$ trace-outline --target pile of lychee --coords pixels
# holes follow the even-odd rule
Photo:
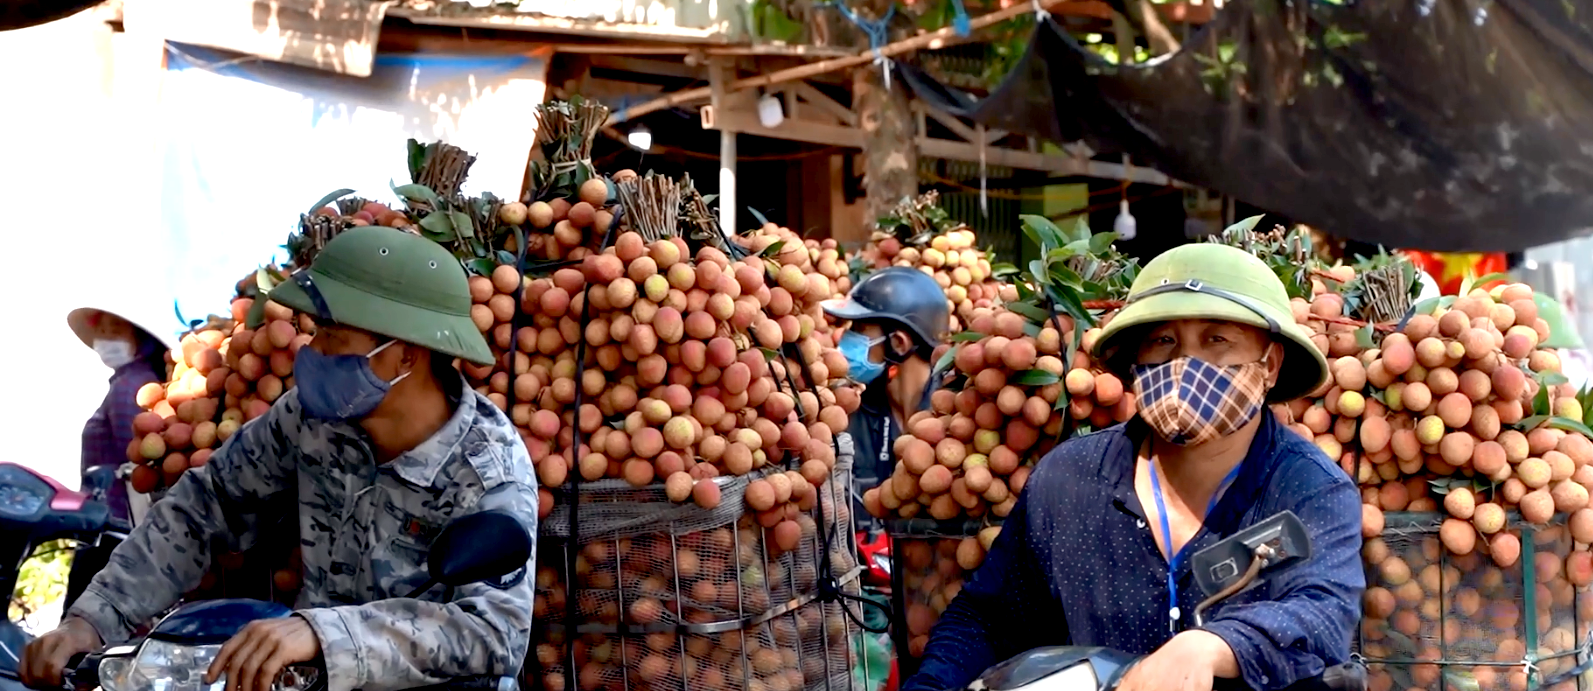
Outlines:
[[[396,210],[381,202],[367,201],[359,210],[347,215],[342,214],[337,207],[329,205],[319,210],[316,214],[330,218],[340,218],[349,226],[367,226],[376,225],[414,231],[414,225],[408,214],[401,210]]]
[[[1513,284],[1471,291],[1435,313],[1412,315],[1403,325],[1381,326],[1376,348],[1363,349],[1339,295],[1328,290],[1294,304],[1295,320],[1315,328],[1317,344],[1329,352],[1331,379],[1311,397],[1274,410],[1291,428],[1317,445],[1361,485],[1364,556],[1368,571],[1362,653],[1374,658],[1437,659],[1443,646],[1448,658],[1520,663],[1524,654],[1521,587],[1537,588],[1540,654],[1560,653],[1573,647],[1572,609],[1593,607],[1575,592],[1593,582],[1593,509],[1588,506],[1593,485],[1593,440],[1546,424],[1533,410],[1541,392],[1553,415],[1581,419],[1580,405],[1569,386],[1541,383],[1561,370],[1557,354],[1538,346],[1551,335],[1528,286]],[[1524,687],[1524,668],[1479,668],[1464,671],[1484,689]],[[1414,686],[1423,687],[1438,674],[1437,665],[1414,665]],[[1373,688],[1406,683],[1382,669],[1373,674]],[[1522,584],[1523,561],[1532,561],[1537,583]],[[1539,663],[1546,671],[1569,659]]]
[[[610,183],[602,178],[591,178],[581,185],[573,199],[558,198],[526,204],[518,201],[505,203],[499,209],[499,220],[510,225],[525,227],[533,231],[527,235],[527,256],[546,260],[580,259],[599,244],[613,222],[614,214],[605,204],[614,195]],[[614,183],[621,182],[636,175],[633,171],[625,170],[614,175]],[[505,248],[511,252],[518,252],[516,241],[511,236]]]
[[[1065,316],[1041,325],[1029,323],[1021,314],[998,308],[978,308],[971,314],[970,333],[983,337],[954,344],[951,363],[958,376],[953,383],[931,394],[931,408],[913,415],[893,447],[898,461],[890,478],[863,493],[864,508],[881,519],[925,517],[943,520],[1007,516],[1036,462],[1081,425],[1105,426],[1129,419],[1135,411],[1133,398],[1115,375],[1098,370],[1081,347],[1069,368],[1063,361],[1065,344],[1072,343],[1073,321]],[[1093,343],[1094,332],[1083,338]]]
[[[129,478],[135,491],[147,493],[174,483],[188,468],[203,466],[216,448],[238,430],[243,423],[263,415],[277,398],[292,386],[293,354],[312,337],[299,326],[314,327],[307,319],[302,320],[287,308],[271,302],[266,308],[267,320],[258,331],[246,328],[243,319],[253,300],[239,297],[233,304],[234,320],[229,330],[211,328],[186,334],[171,355],[173,366],[169,382],[148,384],[139,390],[137,404],[146,411],[134,419],[135,438],[127,451],[129,460],[139,464]]]
[[[1281,413],[1293,418],[1292,428],[1312,440],[1363,486],[1365,534],[1369,539],[1382,533],[1382,511],[1445,511],[1451,516],[1442,529],[1443,542],[1455,556],[1482,549],[1503,567],[1515,563],[1521,549],[1517,536],[1504,529],[1506,513],[1518,510],[1526,521],[1544,526],[1558,515],[1588,510],[1589,489],[1593,487],[1593,444],[1585,435],[1541,425],[1523,428],[1541,388],[1540,377],[1556,375],[1561,367],[1555,353],[1537,346],[1550,335],[1527,285],[1513,284],[1490,291],[1476,290],[1433,315],[1414,314],[1399,330],[1383,335],[1377,347],[1331,359],[1331,378],[1313,399],[1300,400]],[[1556,414],[1580,418],[1580,406],[1568,385],[1550,385],[1546,394]],[[1308,323],[1339,305],[1336,294],[1317,295],[1311,305],[1296,304],[1296,318]]]
[[[770,258],[781,266],[781,271],[787,271],[786,266],[795,267],[794,271],[805,275],[818,274],[827,279],[831,298],[845,298],[853,284],[848,268],[835,239],[814,240],[802,238],[791,229],[769,222],[758,228],[745,233],[733,240],[753,255],[762,255],[778,242],[780,246]],[[839,340],[840,331],[831,328],[832,324],[825,318],[814,323],[814,331],[830,336],[832,345]],[[810,304],[823,299],[814,293],[804,295]]]
[[[231,303],[232,318],[185,335],[170,355],[173,365],[169,383],[150,383],[139,390],[137,402],[145,411],[133,419],[135,437],[126,452],[135,465],[129,480],[134,491],[148,493],[174,485],[187,469],[205,466],[213,453],[247,422],[264,415],[282,394],[293,387],[293,355],[313,338],[313,321],[279,304],[267,302],[264,309],[265,320],[257,330],[248,328],[245,321],[254,299],[240,296]],[[272,581],[278,591],[292,593],[301,585],[296,549],[273,575]],[[242,554],[223,553],[200,587],[201,592],[216,584],[216,573],[243,567]]]
[[[896,236],[881,232],[875,235],[871,242],[859,251],[859,256],[870,269],[900,266],[918,268],[933,277],[946,293],[950,309],[952,332],[962,331],[973,316],[975,308],[988,308],[1017,299],[1016,287],[1000,282],[993,277],[990,259],[984,251],[976,247],[977,238],[973,230],[963,227],[932,236],[924,246],[905,246]]]
[[[522,434],[543,486],[543,511],[551,510],[557,489],[578,472],[584,482],[622,478],[638,488],[662,481],[671,499],[716,508],[722,492],[714,477],[771,473],[748,488],[747,502],[779,539],[793,533],[782,524],[811,507],[835,460],[832,439],[847,428],[847,415],[859,403],[856,389],[831,386],[846,377],[846,359],[816,331],[824,321],[817,303],[836,294],[828,276],[753,255],[734,261],[717,248],[702,246],[693,259],[684,240],[677,237],[646,243],[637,232],[623,231],[610,246],[548,276],[524,279],[511,266],[499,266],[491,278],[471,278],[475,320],[501,354],[497,367],[465,367],[465,371],[490,398],[505,407]],[[809,250],[797,242],[788,256],[807,259]],[[512,296],[524,282],[518,305]],[[575,449],[575,429],[583,434]]]

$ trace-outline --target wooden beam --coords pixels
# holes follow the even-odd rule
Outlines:
[[[677,61],[651,60],[617,54],[595,54],[590,58],[591,66],[641,74],[691,79],[701,79],[706,77],[706,69],[689,65]]]
[[[663,94],[664,86],[590,77],[584,81],[577,93],[581,94],[583,98],[591,98],[601,101],[641,95]]]
[[[776,128],[765,128],[753,113],[731,110],[714,112],[704,118],[704,127],[778,139],[822,145],[862,149],[863,132],[857,128],[788,119]],[[1113,180],[1124,180],[1125,168],[1121,164],[1058,156],[987,145],[984,149],[984,159],[987,165],[1039,171],[1055,176],[1079,176]],[[981,159],[978,144],[926,137],[920,137],[917,142],[921,156],[977,163]],[[1127,173],[1134,183],[1179,186],[1185,185],[1155,170],[1132,166]]]
[[[882,56],[887,58],[923,49],[933,49],[957,36],[954,26],[940,29],[887,45],[877,51],[869,50],[844,58],[831,59],[748,78],[736,80],[725,86],[729,91],[768,86],[811,77],[867,64]],[[708,86],[681,91],[664,98],[657,99],[611,114],[607,122],[611,125],[707,96],[711,93]],[[1034,11],[1031,4],[1020,3],[1006,9],[981,16],[970,21],[970,30],[980,30]],[[1042,8],[1053,8],[1063,4],[1063,0],[1036,0]]]
[[[849,108],[840,104],[816,88],[802,81],[796,81],[793,86],[794,93],[808,103],[835,117],[837,121],[843,124],[854,127],[858,124],[856,114]]]
[[[997,130],[985,131],[982,135],[973,128],[968,126],[959,119],[950,115],[925,106],[919,101],[914,101],[914,109],[945,126],[966,141],[977,144],[982,142],[988,146],[1008,136],[1007,132],[1003,130]]]

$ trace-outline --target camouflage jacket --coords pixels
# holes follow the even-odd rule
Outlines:
[[[329,691],[383,691],[435,684],[460,675],[517,675],[529,647],[533,593],[534,556],[524,571],[496,582],[459,587],[451,601],[442,602],[444,587],[433,587],[418,600],[403,597],[429,579],[425,560],[432,537],[450,518],[490,508],[511,510],[536,534],[538,496],[530,458],[522,441],[504,414],[486,398],[465,387],[455,414],[436,435],[390,462],[379,466],[361,429],[304,418],[294,390],[281,397],[266,415],[243,426],[203,467],[188,471],[121,545],[69,613],[88,620],[108,644],[126,640],[134,627],[161,613],[199,583],[211,560],[210,546],[218,540],[239,550],[253,545],[262,527],[285,511],[297,511],[304,572],[296,610],[318,634],[327,667]]]

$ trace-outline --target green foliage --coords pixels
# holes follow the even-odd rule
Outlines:
[[[938,205],[938,192],[932,190],[913,198],[903,198],[887,215],[876,220],[877,232],[896,238],[905,246],[926,246],[934,237],[967,227],[965,223],[952,218],[946,210]]]
[[[1113,245],[1117,237],[1115,233],[1093,233],[1084,217],[1077,218],[1070,229],[1064,230],[1042,215],[1022,215],[1023,232],[1039,249],[1039,258],[1029,262],[1019,280],[1020,303],[1026,301],[1038,307],[1048,302],[1058,306],[1080,323],[1093,326],[1096,319],[1082,306],[1085,301],[1123,299],[1140,269],[1136,261],[1118,252]],[[1038,301],[1028,299],[1026,292],[1033,292]]]
[[[64,598],[73,555],[73,543],[64,540],[46,543],[35,549],[34,556],[22,564],[16,589],[12,594],[8,610],[9,617],[15,621],[39,612],[52,603]]]
[[[795,44],[803,42],[806,33],[805,26],[800,22],[791,18],[778,4],[769,0],[754,0],[750,7],[754,35],[765,41]]]

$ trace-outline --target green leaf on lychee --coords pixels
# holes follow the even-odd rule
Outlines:
[[[354,193],[353,189],[344,188],[335,191],[328,194],[322,198],[305,213],[312,215],[316,213],[333,202],[341,198]]]
[[[1037,369],[1032,369],[1018,373],[1009,379],[1009,383],[1027,386],[1042,386],[1060,382],[1061,378],[1057,375],[1049,371]]]
[[[438,208],[440,204],[438,197],[434,191],[423,185],[413,184],[392,187],[393,192],[409,202],[424,202],[434,209]]]
[[[1546,426],[1564,431],[1577,433],[1589,438],[1593,438],[1593,430],[1582,422],[1569,418],[1556,416],[1548,418]]]
[[[1525,418],[1514,426],[1521,431],[1526,432],[1536,429],[1545,423],[1551,417],[1546,413],[1544,413]]]
[[[448,215],[454,231],[461,239],[475,237],[475,232],[474,225],[469,215],[463,211],[453,210],[449,210]]]
[[[454,238],[454,226],[449,214],[443,211],[436,211],[427,215],[419,221],[419,226],[428,238],[438,242],[445,242]]]
[[[264,324],[265,318],[265,308],[269,298],[265,292],[261,292],[257,296],[246,316],[245,323],[246,327],[250,329],[257,329]]]
[[[1355,335],[1357,344],[1361,349],[1366,350],[1372,349],[1377,347],[1373,333],[1373,328],[1370,324],[1356,330]]]
[[[1039,307],[1032,302],[1016,302],[1005,305],[1007,309],[1028,319],[1035,322],[1044,322],[1050,318],[1050,314],[1045,310]]]
[[[1546,416],[1552,414],[1552,408],[1548,385],[1539,386],[1539,392],[1534,396],[1533,405],[1533,411],[1535,415],[1541,415]]]

